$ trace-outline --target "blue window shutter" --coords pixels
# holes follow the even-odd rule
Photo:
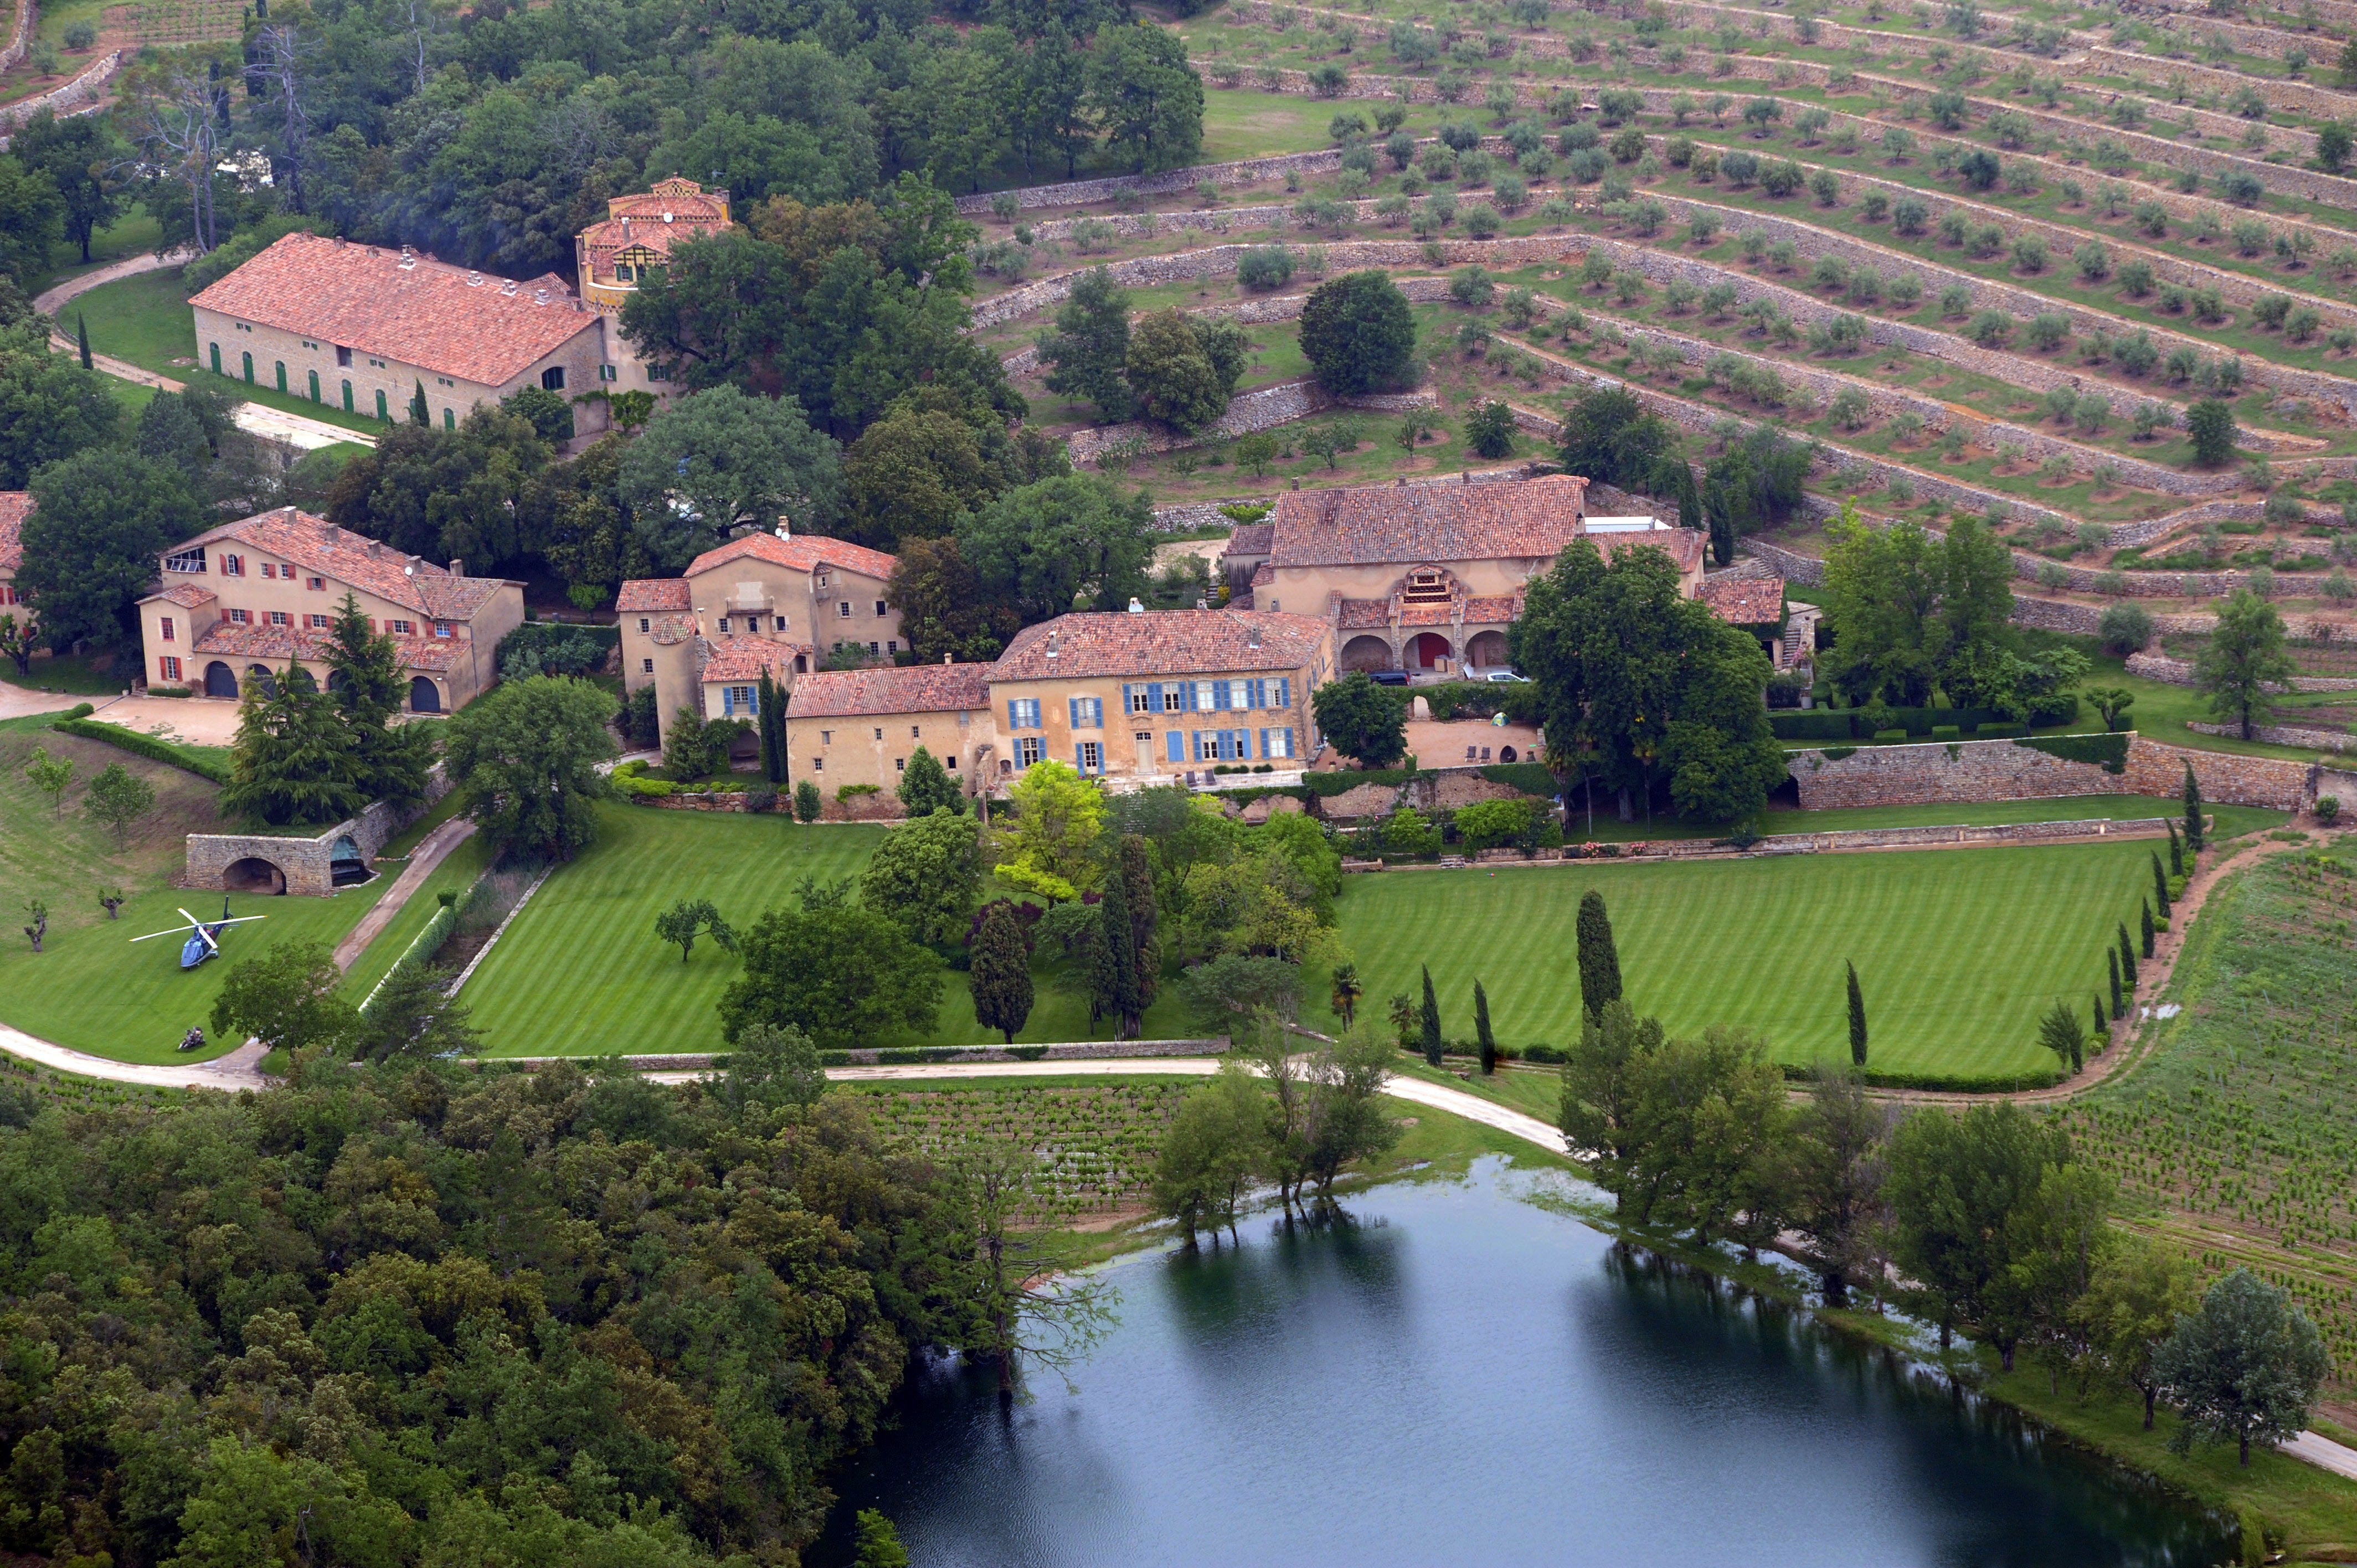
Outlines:
[[[1122,686],[1122,707],[1125,714],[1134,712],[1136,706],[1133,695],[1136,689],[1135,683],[1125,682]]]
[[[1280,678],[1275,684],[1275,695],[1270,706],[1279,708],[1289,707],[1289,678]]]
[[[1181,732],[1173,731],[1167,734],[1167,760],[1173,762],[1183,761],[1184,738]]]
[[[1248,683],[1248,707],[1256,710],[1265,706],[1266,682],[1260,679],[1253,679]]]
[[[1253,755],[1252,741],[1252,732],[1248,729],[1240,729],[1235,732],[1237,746],[1237,756],[1239,760],[1250,760]]]
[[[1077,728],[1081,725],[1081,698],[1068,698],[1068,722],[1071,727]]]

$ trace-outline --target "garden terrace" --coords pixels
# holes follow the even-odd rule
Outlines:
[[[1126,1079],[1063,1085],[1054,1081],[969,1085],[951,1083],[846,1085],[866,1102],[884,1137],[931,1155],[980,1139],[1009,1142],[1039,1155],[1045,1176],[1034,1194],[1040,1207],[1026,1217],[1029,1223],[1066,1224],[1144,1214],[1153,1171],[1164,1134],[1181,1101],[1200,1084],[1195,1079]]]

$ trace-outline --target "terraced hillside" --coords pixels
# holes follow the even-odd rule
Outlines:
[[[2140,601],[2169,639],[2201,638],[2219,597],[2245,585],[2275,596],[2311,650],[2346,640],[2357,499],[2357,209],[2339,64],[2357,21],[2347,0],[2228,19],[2164,8],[1845,5],[1812,13],[1714,5],[1312,7],[1240,0],[1171,24],[1220,101],[1281,95],[1330,111],[1327,144],[1291,156],[1120,182],[966,199],[987,232],[978,330],[1010,359],[1040,422],[1077,437],[1074,449],[1175,500],[1484,467],[1463,442],[1465,417],[1491,399],[1513,408],[1520,434],[1507,462],[1544,456],[1566,393],[1623,383],[1683,429],[1697,464],[1760,422],[1815,442],[1807,518],[1750,548],[1790,577],[1810,580],[1821,517],[1849,498],[1872,520],[1986,516],[2014,545],[2025,621],[2088,633],[2112,602]],[[1193,443],[1128,429],[1086,435],[1092,411],[1047,392],[1030,348],[1081,269],[1103,264],[1132,289],[1132,306],[1227,313],[1245,324],[1254,354],[1228,425]],[[1307,383],[1294,319],[1320,277],[1367,265],[1396,276],[1419,317],[1434,435],[1404,443],[1401,411],[1326,408]],[[2232,412],[2230,452],[2201,462],[2187,420],[2204,403]],[[1278,247],[1290,263],[1257,290],[1237,282],[1242,258]]]

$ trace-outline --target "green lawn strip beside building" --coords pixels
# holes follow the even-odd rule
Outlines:
[[[407,903],[346,972],[345,993],[355,1003],[361,1002],[404,953],[438,910],[440,895],[447,892],[461,898],[482,874],[488,863],[487,846],[479,836],[470,836],[454,848],[411,896]],[[379,867],[381,878],[397,878],[403,868],[395,865]]]

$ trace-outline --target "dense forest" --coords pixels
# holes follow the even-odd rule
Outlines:
[[[0,1547],[80,1567],[252,1568],[255,1563],[629,1566],[791,1563],[824,1517],[826,1466],[869,1438],[914,1349],[988,1341],[993,1283],[973,1243],[1006,1221],[1006,1197],[961,1151],[888,1151],[854,1095],[822,1092],[813,1054],[750,1051],[720,1080],[679,1091],[575,1069],[482,1075],[414,1062],[371,1069],[322,1060],[285,1089],[168,1108],[48,1109],[0,1138],[0,1224],[11,1262],[0,1383]]]

